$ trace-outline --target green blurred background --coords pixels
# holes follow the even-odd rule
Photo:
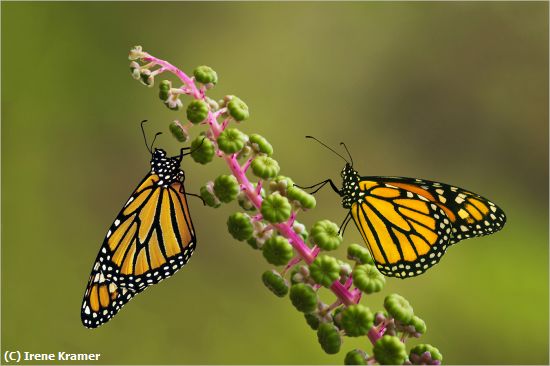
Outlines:
[[[215,211],[192,199],[190,203],[199,242],[196,255],[179,274],[139,295],[106,325],[93,331],[83,328],[78,314],[91,267],[109,224],[147,170],[149,156],[143,144],[138,121],[149,118],[148,132],[167,131],[168,122],[183,115],[167,110],[157,98],[157,89],[146,89],[129,76],[127,53],[134,44],[189,71],[205,63],[218,71],[220,83],[209,95],[238,94],[251,108],[251,119],[240,126],[246,133],[259,132],[271,141],[283,173],[305,186],[330,177],[338,181],[343,161],[303,136],[311,133],[334,147],[345,140],[361,174],[414,176],[455,184],[489,197],[506,210],[508,225],[496,235],[466,241],[453,247],[439,265],[418,278],[405,280],[389,279],[383,293],[363,300],[374,310],[381,309],[383,296],[395,291],[407,297],[429,328],[421,341],[439,347],[447,364],[548,364],[548,3],[492,2],[356,3],[186,3],[182,2],[60,3],[2,2],[2,351],[101,353],[100,364],[338,364],[352,347],[370,348],[365,339],[346,339],[341,353],[333,356],[322,353],[314,333],[287,299],[277,299],[263,287],[259,275],[269,267],[260,254],[232,239],[226,231],[226,217],[238,207],[234,204]],[[317,195],[318,209],[298,217],[308,225],[324,217],[339,223],[346,213],[336,195],[327,188]],[[197,192],[203,183],[228,170],[219,161],[203,167],[188,159],[184,161],[188,191]],[[180,146],[165,132],[156,143],[174,154]],[[345,242],[362,242],[359,233],[350,225]]]

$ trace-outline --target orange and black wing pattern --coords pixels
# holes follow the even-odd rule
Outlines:
[[[100,262],[100,269],[106,277],[118,285],[133,290],[142,289],[149,285],[157,283],[173,274],[183,266],[189,259],[195,247],[195,236],[185,196],[180,183],[175,183],[167,187],[158,185],[159,179],[158,175],[153,174],[146,177],[133,194],[113,223],[106,236],[98,258]]]
[[[405,278],[419,275],[438,262],[448,247],[451,234],[451,223],[441,208],[418,194],[379,182],[365,179],[358,182],[359,188],[358,197],[351,206],[350,211],[355,223],[368,247],[379,271],[384,275]]]
[[[93,270],[85,293],[81,311],[81,316],[83,324],[87,327],[94,328],[106,322],[116,314],[121,308],[125,304],[134,296],[135,292],[129,290],[125,288],[120,288],[113,282],[107,279],[99,270],[99,265],[97,262]]]
[[[482,236],[491,234],[502,229],[506,222],[506,216],[502,209],[489,200],[477,194],[458,187],[438,182],[413,178],[391,177],[379,177],[377,178],[388,184],[404,189],[422,196],[442,208],[452,224],[452,233],[450,244],[469,238]]]
[[[196,238],[188,207],[183,184],[183,172],[176,168],[175,158],[166,158],[164,151],[156,149],[152,162],[153,169],[138,186],[118,215],[109,229],[101,247],[92,271],[91,278],[85,293],[81,314],[83,324],[88,327],[95,328],[110,319],[129,299],[149,286],[171,276],[187,263],[195,248]]]
[[[403,278],[419,275],[437,263],[450,245],[466,238],[490,234],[501,229],[506,221],[503,211],[490,201],[478,195],[459,188],[441,183],[411,178],[391,177],[363,177],[356,183],[358,188],[350,208],[352,216],[371,253],[380,272],[385,275]]]

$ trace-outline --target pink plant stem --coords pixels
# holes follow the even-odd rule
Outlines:
[[[227,126],[230,120],[231,119],[227,118],[223,121],[221,128],[222,130],[226,130],[225,129]]]
[[[222,157],[235,177],[250,201],[259,210],[261,209],[262,197],[254,188],[252,184],[246,176],[246,171],[242,169],[235,156],[230,156],[223,154]],[[308,265],[314,261],[319,251],[318,248],[311,249],[307,246],[299,235],[293,230],[291,225],[288,222],[284,223],[273,224],[280,234],[286,237],[297,252]],[[193,79],[188,76],[182,71],[168,62],[145,53],[144,61],[148,62],[152,62],[161,66],[166,70],[177,76],[189,89],[189,95],[196,99],[205,99],[205,93],[198,89]],[[342,284],[338,281],[335,281],[330,288],[343,304],[348,305],[355,304],[357,296],[351,292]],[[218,110],[217,112],[208,112],[207,123],[209,126],[212,135],[216,140],[227,124],[225,120],[221,126],[216,119],[220,114]]]
[[[339,299],[333,303],[326,309],[324,311],[325,314],[330,312],[332,311],[342,304],[341,300]]]
[[[372,326],[367,335],[372,344],[375,344],[378,339],[382,337],[383,333],[384,332],[379,332],[375,326]]]
[[[204,98],[204,95],[196,86],[193,79],[188,76],[182,71],[168,62],[154,57],[146,53],[147,56],[142,59],[148,62],[153,62],[157,64],[162,66],[164,69],[169,71],[176,75],[182,82],[188,86],[192,95],[196,99],[200,99]]]
[[[288,225],[292,227],[294,224],[296,217],[296,212],[292,212],[291,216],[288,221],[287,220]]]
[[[372,344],[374,345],[378,339],[379,339],[385,334],[387,327],[385,322],[382,323],[378,325],[373,325],[369,331],[367,335]]]
[[[248,170],[253,159],[251,158],[249,158],[243,166],[242,169],[244,172],[248,172],[246,171]]]
[[[300,256],[296,256],[298,257],[295,257],[287,263],[287,264],[282,272],[282,275],[284,275],[287,271],[293,267],[301,261],[302,261],[302,258]]]
[[[260,179],[257,183],[256,189],[256,193],[257,195],[261,195],[262,185],[263,187],[263,181]]]

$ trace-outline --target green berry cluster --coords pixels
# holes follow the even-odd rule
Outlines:
[[[425,322],[420,318],[414,314],[414,310],[410,304],[405,298],[398,294],[391,294],[385,297],[384,303],[385,313],[378,314],[376,323],[381,324],[383,323],[386,329],[386,334],[391,335],[396,335],[400,333],[403,337],[413,337],[417,338],[423,335],[427,329]]]
[[[316,221],[308,230],[305,225],[296,220],[298,213],[316,208],[315,197],[297,186],[291,178],[281,175],[281,166],[273,157],[274,149],[266,138],[258,134],[248,134],[228,124],[242,122],[250,117],[248,105],[237,96],[227,95],[217,102],[205,94],[218,83],[218,74],[211,67],[203,65],[194,69],[192,78],[164,61],[156,59],[137,46],[130,51],[130,69],[133,77],[149,87],[153,87],[155,76],[167,70],[179,77],[182,85],[174,85],[168,79],[159,82],[159,98],[170,109],[183,114],[181,96],[188,95],[192,97],[185,110],[183,123],[177,120],[171,123],[169,128],[173,136],[181,143],[189,141],[191,128],[205,128],[190,143],[190,155],[195,162],[205,165],[213,161],[215,155],[221,157],[229,164],[230,174],[222,174],[200,187],[200,196],[206,205],[216,208],[236,200],[241,209],[227,217],[227,230],[235,240],[245,242],[253,249],[260,250],[266,262],[279,268],[268,269],[261,276],[262,283],[276,296],[282,298],[288,295],[291,304],[304,315],[305,321],[316,333],[321,348],[328,354],[335,354],[341,350],[345,337],[367,337],[373,345],[371,357],[361,349],[350,350],[343,359],[346,365],[365,364],[440,364],[443,358],[436,348],[427,344],[416,345],[407,353],[404,341],[410,337],[419,337],[426,332],[426,323],[416,315],[406,299],[396,294],[385,296],[384,311],[373,312],[369,307],[360,303],[360,298],[382,291],[386,280],[376,268],[368,250],[357,244],[346,245],[348,263],[328,254],[342,248],[343,240],[338,225],[327,219]],[[331,304],[324,303],[319,293],[328,289],[339,297]]]

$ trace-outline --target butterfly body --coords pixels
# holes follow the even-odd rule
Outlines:
[[[438,182],[412,178],[375,176],[362,178],[348,162],[342,171],[343,185],[340,190],[329,179],[323,183],[330,183],[332,187],[342,198],[343,207],[350,210],[349,216],[353,219],[371,254],[377,267],[383,275],[404,278],[420,275],[437,263],[450,245],[467,238],[491,234],[501,229],[506,221],[506,216],[500,208],[486,198],[461,188]]]
[[[139,184],[108,230],[94,265],[84,297],[81,312],[81,318],[85,327],[94,328],[106,322],[116,314],[125,303],[149,286],[157,283],[171,276],[187,263],[195,248],[196,238],[187,203],[183,183],[185,174],[179,167],[183,155],[176,157],[168,157],[163,149],[156,149],[152,152],[151,171]]]

